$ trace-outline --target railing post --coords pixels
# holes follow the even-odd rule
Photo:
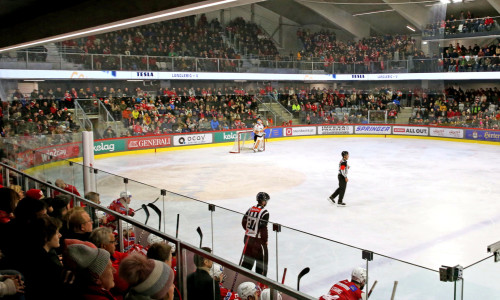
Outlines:
[[[150,70],[149,67],[149,57],[150,56],[146,55],[146,70],[150,71],[148,70]]]
[[[91,61],[91,70],[94,70],[93,64],[94,60],[93,58],[93,54],[92,53],[90,57]]]
[[[119,55],[119,59],[120,67],[119,65],[120,68],[118,69],[123,70],[123,66],[122,55]]]

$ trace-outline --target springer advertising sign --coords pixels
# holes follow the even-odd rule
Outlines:
[[[212,143],[212,134],[194,134],[192,135],[184,135],[174,136],[174,146],[194,145]]]
[[[413,135],[424,136],[428,136],[429,130],[427,127],[423,127],[403,126],[393,126],[393,134],[398,135]]]
[[[127,146],[128,150],[146,149],[149,148],[159,148],[168,147],[172,145],[171,140],[171,136],[163,136],[159,137],[144,138],[138,139],[131,139],[127,140]]]
[[[356,126],[355,127],[355,133],[358,134],[391,134],[391,126],[383,125],[358,125]]]
[[[326,125],[322,126],[318,126],[318,134],[333,135],[338,134],[342,135],[343,134],[353,134],[354,130],[354,126],[347,126],[329,125]]]
[[[296,136],[315,135],[316,133],[316,127],[286,127],[284,128],[283,129],[283,136]]]

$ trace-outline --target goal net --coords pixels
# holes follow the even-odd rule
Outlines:
[[[240,153],[241,151],[248,150],[253,150],[254,143],[253,136],[254,136],[253,131],[249,130],[251,131],[238,131],[232,148],[229,153]],[[264,143],[262,148],[265,150],[265,139],[263,139],[263,143]]]

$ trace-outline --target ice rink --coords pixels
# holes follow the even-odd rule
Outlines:
[[[163,152],[101,158],[96,158],[95,167],[134,180],[217,205],[212,218],[205,204],[168,194],[165,201],[156,202],[160,208],[165,207],[165,231],[172,235],[177,212],[182,216],[180,236],[197,245],[198,238],[194,229],[199,226],[205,231],[204,245],[214,247],[214,253],[238,262],[242,247],[243,230],[240,224],[241,216],[234,212],[243,213],[255,203],[255,194],[260,191],[268,192],[271,197],[267,207],[270,213],[270,221],[326,238],[322,239],[284,228],[277,238],[270,228],[270,267],[268,277],[275,278],[285,266],[290,272],[286,283],[294,287],[296,274],[307,265],[312,270],[301,282],[301,290],[315,296],[326,293],[333,282],[349,277],[350,271],[356,265],[364,266],[360,250],[337,244],[328,240],[337,241],[435,270],[442,265],[458,265],[467,266],[487,256],[486,246],[500,239],[500,184],[500,146],[427,139],[366,137],[315,137],[270,141],[263,153],[244,152],[240,154],[229,154],[230,144],[193,149],[181,148]],[[379,283],[370,299],[389,299],[393,280],[400,280],[398,299],[443,299],[445,295],[453,295],[453,284],[441,283],[437,272],[376,256],[370,275],[372,279],[382,278],[395,279]],[[325,200],[337,187],[338,164],[343,150],[350,151],[349,180],[344,200],[348,205],[344,208],[333,206]],[[102,202],[106,205],[117,197],[116,190],[120,190],[121,181],[102,174],[97,179]],[[137,184],[131,184],[127,187],[133,194],[131,206],[135,208],[156,198],[159,193],[153,189],[144,189]],[[404,293],[406,283],[408,291],[423,283],[430,288],[435,285],[436,296]],[[279,251],[279,264],[276,269],[276,243]],[[158,220],[151,216],[150,225],[157,226]],[[491,287],[493,292],[500,296],[500,289]],[[136,218],[145,218],[139,212]],[[209,234],[213,225],[214,235]]]

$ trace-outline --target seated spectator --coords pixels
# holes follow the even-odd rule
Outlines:
[[[62,195],[62,194],[57,196],[53,199],[51,203],[53,210],[49,215],[62,221],[63,221],[70,208],[69,209],[70,197],[67,195]]]
[[[174,279],[173,272],[169,266],[163,262],[151,259],[147,259],[144,255],[137,253],[133,253],[122,261],[119,268],[119,276],[127,282],[131,288],[125,298],[126,300],[139,299],[173,299],[174,287],[173,283]],[[198,298],[199,299],[206,299],[206,297]]]
[[[109,292],[114,286],[113,275],[114,269],[110,260],[110,256],[109,252],[103,249],[97,249],[84,244],[73,244],[68,246],[64,254],[65,266],[74,272],[75,278],[74,289],[71,294],[77,295],[86,300],[103,299],[113,300],[117,299]]]
[[[65,239],[76,239],[82,241],[89,241],[91,233],[92,233],[93,227],[92,221],[88,213],[81,207],[75,207],[70,209],[67,215],[68,222],[67,227],[67,232],[64,232],[63,237]]]
[[[117,241],[115,236],[110,228],[106,227],[100,227],[93,230],[90,237],[89,241],[95,245],[99,248],[103,249],[109,252],[112,265],[115,270],[113,274],[115,285],[110,291],[117,299],[123,299],[129,287],[127,282],[126,282],[118,276],[119,265],[123,259],[127,257],[127,254],[117,251],[116,248]]]
[[[11,221],[14,217],[13,213],[17,205],[20,200],[20,197],[18,193],[12,189],[3,187],[0,190],[0,224],[5,224]],[[5,228],[0,225],[0,228]]]
[[[63,267],[55,250],[60,246],[60,240],[61,234],[59,233],[62,223],[57,219],[45,215],[40,217],[33,222],[30,227],[30,234],[24,237],[26,238],[31,237],[29,256],[24,257],[24,265],[20,271],[25,276],[26,288],[25,292],[28,299],[34,298],[47,299],[65,299],[63,292],[63,279],[62,275]]]
[[[92,220],[94,228],[98,228],[100,224],[102,224],[106,223],[106,218],[104,214],[100,217],[97,215],[101,215],[96,209],[90,206],[86,206],[85,209],[89,215]],[[99,193],[93,192],[88,192],[84,195],[85,199],[89,200],[97,204],[101,204],[100,200],[100,196]]]

